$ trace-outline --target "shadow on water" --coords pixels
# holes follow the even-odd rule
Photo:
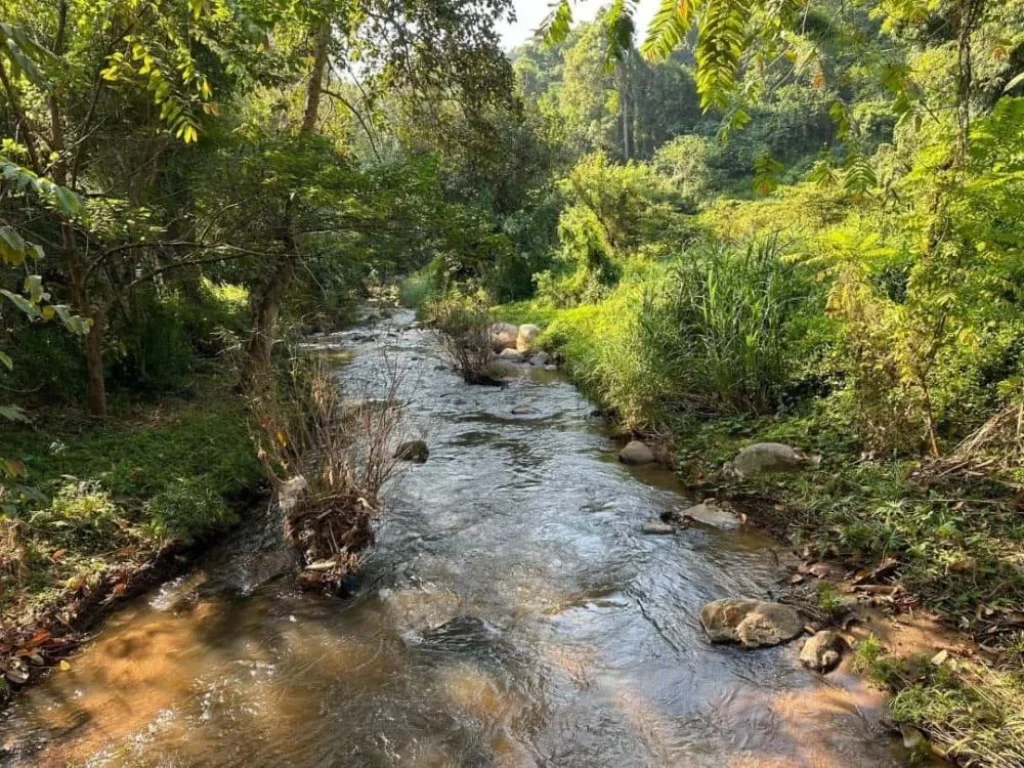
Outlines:
[[[409,470],[388,491],[389,506],[357,596],[346,603],[296,592],[285,574],[291,565],[272,520],[255,519],[184,578],[168,583],[108,619],[94,643],[63,671],[21,696],[0,726],[0,742],[13,746],[12,766],[58,764],[193,766],[715,766],[898,766],[907,763],[901,748],[876,726],[885,701],[850,676],[818,677],[799,667],[794,646],[752,652],[707,645],[695,616],[705,601],[733,594],[765,596],[776,583],[775,551],[755,533],[691,529],[673,537],[643,537],[639,525],[687,504],[669,471],[630,471],[615,461],[614,447],[590,415],[592,407],[560,376],[528,369],[502,389],[466,386],[442,364],[432,337],[420,330],[394,332],[412,317],[401,315],[384,325],[315,340],[320,348],[352,350],[338,376],[348,392],[372,398],[378,383],[375,351],[388,344],[407,371],[402,399],[414,431],[429,436],[430,460]]]

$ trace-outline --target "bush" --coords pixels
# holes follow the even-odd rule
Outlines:
[[[429,320],[437,329],[446,352],[467,383],[488,383],[493,380],[489,373],[492,354],[490,334],[490,316],[483,301],[455,293],[433,302],[429,310]]]
[[[404,308],[419,309],[429,302],[434,293],[435,287],[427,269],[422,269],[403,279],[400,288],[399,301]]]
[[[97,546],[109,546],[119,533],[128,529],[128,523],[123,518],[109,494],[95,481],[79,481],[70,477],[57,491],[48,507],[31,514],[28,524],[33,528],[44,531],[51,537],[75,546],[79,549],[93,549]]]
[[[192,543],[196,538],[235,523],[238,519],[222,498],[205,478],[190,477],[177,479],[147,502],[145,509],[147,518],[146,529],[148,534],[158,539],[178,541],[187,544]]]

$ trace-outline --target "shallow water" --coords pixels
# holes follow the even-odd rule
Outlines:
[[[902,748],[876,726],[885,700],[841,672],[822,678],[799,667],[796,645],[755,652],[707,644],[696,618],[704,602],[729,595],[769,596],[778,585],[777,553],[766,540],[749,532],[691,528],[671,537],[641,535],[640,524],[687,505],[670,472],[624,468],[586,400],[558,374],[527,368],[505,388],[467,387],[447,368],[429,333],[401,328],[413,318],[402,312],[387,323],[321,340],[320,346],[350,348],[358,354],[337,375],[353,396],[375,396],[383,347],[404,373],[402,394],[411,434],[424,433],[432,453],[427,464],[411,466],[395,483],[356,597],[345,602],[297,592],[282,571],[288,564],[275,526],[253,521],[186,575],[155,590],[109,618],[85,653],[18,698],[0,725],[10,765],[341,766],[894,766],[907,764]]]

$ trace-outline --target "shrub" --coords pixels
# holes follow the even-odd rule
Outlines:
[[[429,319],[439,332],[442,344],[453,363],[467,383],[488,383],[493,380],[489,375],[492,353],[490,334],[490,315],[483,301],[453,293],[434,302],[429,308]]]
[[[92,549],[99,545],[109,545],[117,534],[128,529],[129,525],[107,492],[94,481],[79,481],[69,477],[54,495],[49,506],[32,514],[29,519],[30,526],[47,532],[51,537],[67,542],[74,542],[79,549]]]
[[[211,485],[208,480],[202,477],[177,478],[166,488],[148,501],[145,508],[147,517],[146,530],[150,535],[160,539],[177,541],[188,544],[205,534],[225,527],[237,521],[237,517]]]

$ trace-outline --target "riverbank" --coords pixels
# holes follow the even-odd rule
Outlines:
[[[629,326],[621,314],[595,304],[561,311],[534,301],[493,309],[495,320],[544,324],[540,344],[558,358],[583,389],[611,413],[622,435],[656,441],[688,491],[697,498],[716,498],[792,547],[798,558],[791,582],[796,598],[817,605],[825,619],[843,620],[858,599],[871,603],[897,625],[907,617],[934,616],[935,625],[956,630],[963,642],[903,652],[868,634],[857,644],[857,665],[893,693],[892,715],[900,725],[921,730],[946,756],[964,765],[1016,766],[1024,762],[1024,723],[1018,713],[1024,689],[1024,533],[1020,489],[1013,467],[1001,467],[996,459],[981,452],[944,463],[873,457],[863,453],[837,398],[810,397],[784,414],[763,417],[710,415],[667,418],[657,411],[657,382],[645,381],[643,370],[631,368]],[[747,444],[766,441],[784,443],[823,457],[819,466],[791,474],[741,478],[723,468]],[[870,595],[852,583],[857,573],[871,586]],[[991,445],[993,457],[1001,446]]]
[[[134,399],[116,403],[115,416],[101,423],[85,418],[78,409],[45,409],[30,415],[29,423],[6,428],[0,438],[0,456],[18,456],[22,486],[14,486],[6,502],[18,505],[19,515],[3,518],[3,561],[0,566],[0,703],[15,689],[37,680],[49,666],[69,664],[64,658],[79,645],[88,626],[113,605],[184,568],[195,545],[227,530],[252,501],[263,476],[252,450],[245,405],[228,376],[213,370],[192,375],[176,393],[156,400]]]

